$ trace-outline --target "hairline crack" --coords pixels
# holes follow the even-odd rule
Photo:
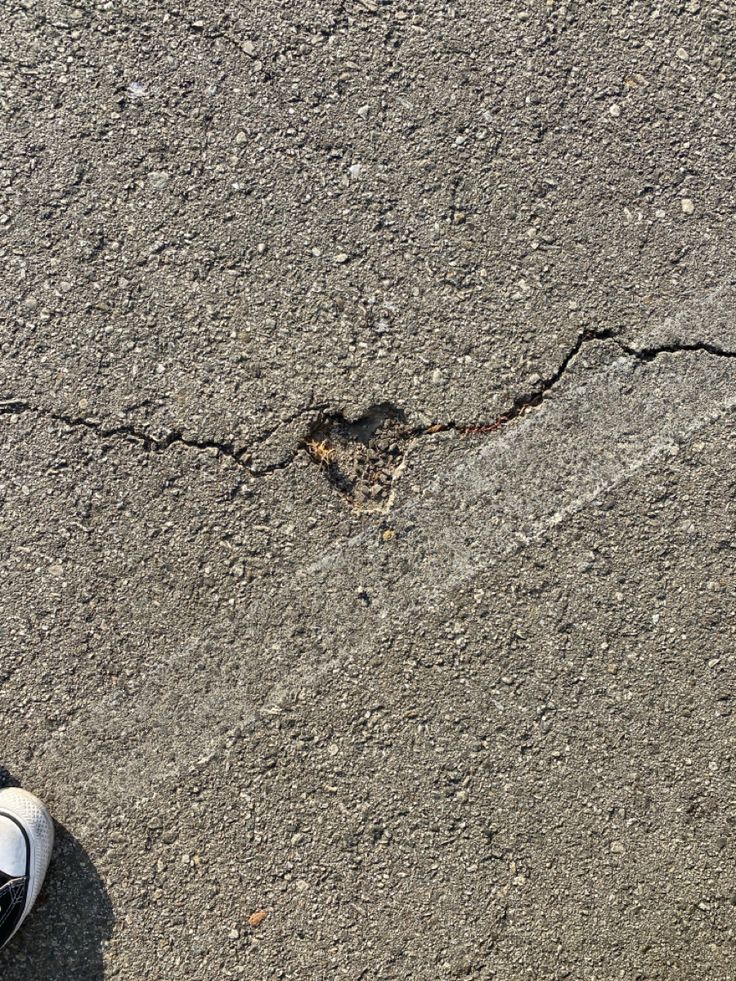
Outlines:
[[[399,436],[412,442],[421,437],[450,432],[466,435],[488,435],[513,422],[531,409],[539,407],[562,380],[571,364],[586,345],[611,340],[623,353],[641,363],[648,363],[665,354],[703,353],[710,356],[736,359],[736,352],[709,342],[686,342],[644,347],[636,347],[621,340],[613,330],[586,331],[580,333],[555,370],[535,386],[533,391],[516,396],[509,409],[491,421],[461,423],[453,420],[404,429]],[[11,398],[0,402],[0,415],[28,413],[45,417],[78,429],[86,429],[104,439],[118,438],[143,447],[147,452],[163,452],[175,444],[201,452],[213,450],[219,455],[231,460],[253,477],[262,477],[289,468],[309,440],[309,434],[279,460],[260,468],[251,467],[247,461],[250,454],[250,446],[237,446],[232,442],[188,437],[179,430],[172,430],[158,438],[130,424],[107,427],[93,419],[73,416],[36,405],[22,398]],[[327,403],[309,403],[254,438],[252,446],[266,442],[280,429],[293,423],[303,415],[313,414],[322,420],[331,416]]]

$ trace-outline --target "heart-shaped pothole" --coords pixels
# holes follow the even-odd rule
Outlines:
[[[404,413],[391,403],[382,403],[373,406],[362,416],[352,422],[341,414],[322,415],[310,431],[304,445],[309,455],[335,489],[357,510],[385,512],[391,506],[393,485],[402,468],[411,433],[407,428]]]

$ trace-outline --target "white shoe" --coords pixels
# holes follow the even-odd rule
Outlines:
[[[25,919],[36,901],[50,860],[54,838],[53,822],[43,803],[31,794],[15,787],[0,789],[0,949],[7,944]]]

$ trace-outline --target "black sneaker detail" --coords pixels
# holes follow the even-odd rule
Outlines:
[[[24,912],[26,904],[28,880],[25,876],[20,878],[10,879],[4,886],[0,887],[0,949],[7,943],[14,933]]]

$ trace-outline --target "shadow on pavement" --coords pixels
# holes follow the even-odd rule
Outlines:
[[[0,978],[4,981],[98,981],[104,979],[103,942],[110,937],[114,920],[111,903],[101,880],[88,856],[76,838],[59,823],[55,822],[56,839],[47,877],[35,907],[17,934],[0,954]],[[0,767],[0,787],[18,784],[8,772]]]

